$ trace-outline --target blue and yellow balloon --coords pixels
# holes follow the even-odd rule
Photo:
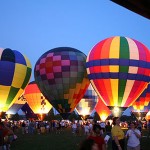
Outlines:
[[[4,49],[0,48],[0,111],[2,112],[6,112],[19,97],[20,97],[29,81],[31,75],[31,71],[32,71],[30,62],[27,57],[22,54],[18,51],[9,49],[9,48]]]

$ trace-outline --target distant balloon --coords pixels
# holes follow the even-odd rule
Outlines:
[[[39,89],[36,83],[36,82],[33,81],[29,83],[25,89],[24,93],[23,97],[24,96],[27,101],[28,104],[35,114],[47,114],[50,110],[52,107],[52,106],[43,95]]]
[[[133,104],[136,99],[137,99],[147,86],[150,80],[150,53],[148,49],[141,43],[133,39],[125,37],[115,36],[116,37],[111,37],[104,40],[95,45],[88,55],[87,60],[87,65],[86,63],[87,68],[88,76],[94,88],[101,98],[106,105],[114,107],[116,106],[121,107],[127,107]]]
[[[142,99],[141,101],[135,102],[134,103],[131,107],[130,105],[130,109],[131,111],[138,120],[143,120],[144,117],[145,119],[146,114],[149,112],[150,108],[150,103],[146,106],[145,107],[144,102]]]
[[[22,54],[19,51],[13,50],[7,48],[5,49],[0,49],[0,111],[6,112],[16,100],[20,97],[23,92],[24,89],[28,83],[31,75],[31,65],[29,60]]]
[[[80,116],[81,115],[84,119],[87,115],[87,117],[90,116],[95,107],[95,104],[96,106],[98,100],[98,96],[96,92],[94,90],[91,84],[90,84],[86,92],[83,97],[80,101],[76,107],[76,110]]]
[[[111,115],[111,111],[109,109],[99,97],[98,102],[95,108],[96,111],[100,117],[101,120],[104,121],[108,118],[109,115]]]
[[[150,102],[150,85],[149,83],[147,87],[143,92],[138,98],[132,105],[130,108],[131,111],[134,112],[147,112],[150,110],[146,110],[150,108],[148,107]]]
[[[48,51],[41,56],[36,63],[34,71],[35,80],[39,88],[43,94],[49,101],[56,110],[65,118],[74,110],[76,106],[84,95],[89,84],[89,81],[87,77],[87,74],[85,66],[86,60],[86,55],[78,50],[73,48],[67,47],[59,47]]]

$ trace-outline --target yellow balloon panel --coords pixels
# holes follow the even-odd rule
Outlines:
[[[46,100],[41,99],[41,94],[39,93],[40,94],[35,93],[37,94],[29,94],[25,95],[25,97],[27,101],[27,102],[32,110],[34,110],[32,111],[36,114],[42,113],[47,114],[50,110],[52,107],[50,103]]]
[[[12,86],[19,88],[21,87],[24,81],[26,74],[27,67],[21,64],[16,64],[15,69],[14,78],[13,79]]]

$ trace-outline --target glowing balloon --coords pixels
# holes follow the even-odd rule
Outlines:
[[[141,119],[145,118],[146,115],[150,109],[150,103],[146,106],[144,105],[144,101],[140,100],[142,101],[138,101],[134,102],[135,103],[131,106],[130,107],[131,112],[133,113],[138,120],[143,120]]]
[[[24,89],[28,83],[31,75],[31,65],[28,59],[18,51],[5,48],[7,49],[0,49],[0,111],[6,112],[11,106],[18,97],[22,94]]]
[[[76,49],[67,47],[59,47],[48,51],[41,56],[36,63],[34,71],[35,80],[39,88],[43,94],[49,101],[56,110],[65,118],[74,110],[76,106],[84,95],[89,84],[89,80],[87,77],[86,66],[85,68],[86,60],[86,55]]]
[[[106,120],[109,115],[111,115],[111,112],[109,108],[105,105],[103,101],[99,98],[98,102],[95,108],[96,111],[100,117],[101,120],[104,121]]]
[[[86,116],[88,117],[92,112],[94,110],[95,106],[96,105],[98,100],[98,96],[96,92],[94,90],[91,84],[90,84],[87,90],[86,91],[86,92],[83,97],[80,101],[76,107],[76,110],[79,115],[83,116],[84,120]]]
[[[147,86],[150,80],[150,54],[148,48],[141,43],[133,39],[125,37],[115,36],[116,37],[111,37],[104,40],[95,45],[88,55],[86,67],[87,67],[88,76],[94,88],[97,92],[103,101],[107,106],[112,106],[127,107],[133,104],[136,99],[137,99]]]
[[[150,85],[149,83],[147,87],[141,95],[136,101],[144,101],[144,106],[148,106],[148,105],[150,102]]]
[[[130,108],[131,111],[134,112],[148,112],[149,110],[150,95],[150,85],[149,83],[147,87],[143,92],[138,98],[132,105]]]
[[[47,101],[39,89],[36,83],[33,81],[34,82],[30,82],[25,89],[24,93],[23,97],[24,96],[27,101],[27,102],[29,106],[33,111],[36,114],[47,114],[50,110],[52,108],[51,104]]]

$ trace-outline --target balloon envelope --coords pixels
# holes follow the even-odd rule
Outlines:
[[[88,115],[89,116],[92,112],[94,110],[95,106],[96,105],[98,100],[98,96],[96,92],[94,90],[91,84],[90,84],[87,90],[86,91],[86,92],[83,97],[80,101],[76,107],[76,110],[79,115],[86,116]]]
[[[22,94],[24,89],[28,83],[31,75],[31,65],[28,59],[18,51],[9,49],[8,48],[6,49],[0,49],[0,111],[6,112],[9,108],[13,104],[15,100],[17,100],[20,95]]]
[[[112,106],[127,107],[133,104],[133,102],[137,99],[147,86],[150,80],[150,54],[148,48],[141,43],[133,39],[125,37],[115,36],[116,37],[111,37],[104,40],[95,45],[88,55],[86,67],[87,67],[88,76],[94,88],[107,106]]]
[[[150,102],[149,104],[150,100],[150,85],[149,83],[147,87],[143,92],[138,98],[132,105],[130,108],[131,111],[134,112],[148,112],[150,108]]]
[[[49,101],[52,105],[60,114],[65,116],[70,114],[75,108],[76,106],[84,95],[89,84],[89,81],[87,77],[87,74],[85,66],[86,60],[86,55],[76,49],[68,47],[59,47],[48,51],[41,56],[36,63],[34,71],[35,80],[39,88],[43,94]]]
[[[28,104],[35,114],[47,114],[50,110],[52,107],[52,106],[43,95],[39,89],[36,83],[36,82],[33,81],[29,83],[25,89],[24,93],[23,97],[24,96],[27,101]]]
[[[6,113],[6,114],[10,114],[13,115],[17,113],[23,106],[26,102],[26,100],[22,98],[18,98],[8,110]]]
[[[111,111],[109,109],[99,97],[98,102],[95,108],[96,111],[100,117],[101,120],[104,121],[106,120],[109,115],[111,115]]]

